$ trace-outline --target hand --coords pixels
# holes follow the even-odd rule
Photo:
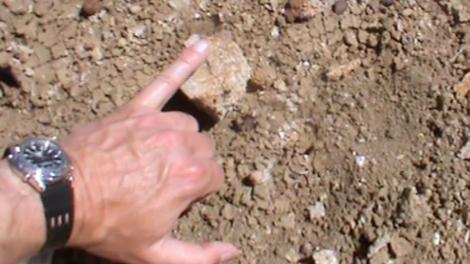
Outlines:
[[[76,211],[75,225],[69,245],[82,248],[92,253],[113,260],[127,263],[170,264],[200,264],[221,263],[234,259],[239,253],[232,245],[219,242],[211,242],[203,244],[194,244],[177,240],[171,236],[171,231],[180,215],[193,202],[220,188],[223,182],[223,170],[214,160],[215,147],[208,137],[200,133],[197,122],[193,117],[179,112],[161,112],[162,108],[188,76],[204,61],[208,52],[208,43],[202,40],[184,51],[177,61],[162,73],[160,77],[142,91],[130,102],[105,118],[77,129],[61,143],[74,161],[76,178],[73,182]]]

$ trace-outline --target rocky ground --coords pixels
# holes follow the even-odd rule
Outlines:
[[[323,264],[346,263],[470,263],[470,144],[470,105],[469,100],[470,72],[470,2],[465,0],[322,0],[289,1],[273,0],[243,1],[237,0],[215,1],[203,0],[103,1],[101,8],[82,10],[82,1],[22,0],[2,0],[0,5],[0,146],[4,147],[27,135],[63,136],[74,126],[102,116],[128,100],[174,58],[192,34],[226,34],[240,47],[251,69],[251,78],[241,101],[219,121],[205,126],[215,140],[226,172],[226,184],[218,194],[210,196],[184,216],[175,233],[181,238],[197,241],[219,239],[233,242],[244,252],[239,263],[308,263]],[[57,263],[93,263],[90,256],[65,254],[67,259],[57,259]],[[176,99],[172,106],[195,113]]]

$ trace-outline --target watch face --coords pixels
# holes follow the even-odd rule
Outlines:
[[[70,169],[70,159],[58,144],[53,141],[44,139],[28,139],[20,144],[10,147],[8,154],[8,160],[13,167],[27,177],[33,177],[43,185],[56,182],[69,175]]]

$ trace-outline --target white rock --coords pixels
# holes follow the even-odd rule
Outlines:
[[[468,4],[468,0],[450,0],[450,4],[456,16],[457,16],[458,22],[462,23],[470,21],[470,5]]]
[[[171,7],[178,11],[189,8],[191,1],[189,0],[169,0],[168,3]]]
[[[317,202],[314,206],[310,206],[307,208],[309,213],[309,217],[310,221],[314,221],[312,220],[317,219],[324,217],[326,215],[325,210],[324,204],[321,202]]]
[[[385,247],[390,243],[391,237],[388,233],[385,233],[385,234],[376,239],[373,244],[369,247],[367,256],[370,258],[376,254],[383,248]]]
[[[274,38],[279,38],[280,34],[279,29],[277,26],[274,26],[271,31],[271,36]]]
[[[435,246],[438,246],[441,242],[441,237],[440,233],[436,232],[437,233],[434,233],[433,241],[432,241]]]
[[[319,250],[313,253],[312,257],[314,261],[315,264],[339,264],[339,258],[337,252],[333,250],[329,249],[322,249],[324,250]]]
[[[468,140],[466,144],[461,148],[458,154],[458,157],[461,159],[467,160],[470,159],[470,140]]]
[[[210,116],[216,121],[220,120],[229,112],[236,108],[241,99],[245,96],[247,83],[251,76],[251,69],[242,51],[236,43],[228,38],[218,37],[209,37],[210,47],[210,53],[205,63],[193,74],[189,80],[182,85],[181,91],[202,110]],[[186,42],[190,43],[194,41],[195,37],[193,36]]]
[[[147,29],[145,25],[138,25],[133,28],[133,34],[135,37],[142,38],[144,35]]]
[[[364,167],[367,161],[367,157],[363,155],[361,155],[355,152],[353,152],[353,154],[355,157],[355,161],[358,167],[362,168],[363,167]]]

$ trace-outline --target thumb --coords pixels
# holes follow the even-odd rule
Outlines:
[[[201,244],[196,244],[175,239],[171,237],[167,237],[154,249],[159,252],[154,252],[158,260],[161,260],[161,263],[176,264],[217,264],[228,263],[238,257],[239,251],[231,244],[219,242],[209,242]]]

